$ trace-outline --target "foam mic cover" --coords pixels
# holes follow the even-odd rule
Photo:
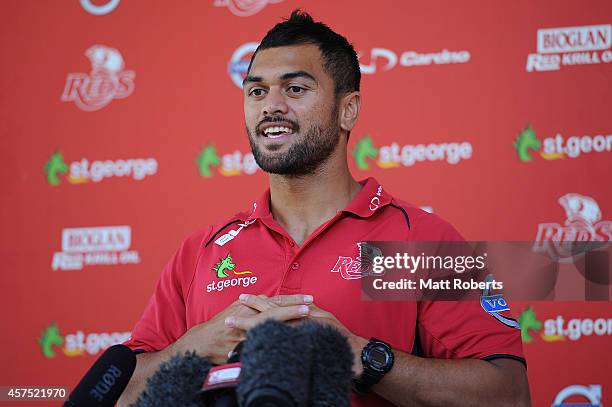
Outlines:
[[[226,364],[213,367],[209,372],[202,386],[201,397],[203,401],[216,407],[237,407],[238,403],[236,395],[236,388],[239,382],[239,376],[241,369],[240,359],[244,342],[239,342],[231,353]]]
[[[244,346],[241,358],[242,369],[240,375],[240,383],[237,388],[237,396],[242,407],[296,407],[307,406],[310,390],[310,384],[312,349],[311,342],[304,331],[299,331],[285,323],[269,320],[249,330]]]
[[[345,336],[332,326],[307,321],[299,325],[296,329],[304,336],[310,338],[314,351],[312,357],[312,378],[310,400],[309,407],[349,407],[351,395],[354,357],[352,350]]]
[[[98,406],[103,407],[110,406],[114,406],[127,385],[134,371],[136,364],[136,357],[132,350],[123,345],[119,344],[110,347],[102,354],[81,380],[64,403],[64,407]]]
[[[193,352],[187,352],[184,354],[176,354],[168,361],[161,364],[159,368],[147,381],[147,385],[145,389],[140,395],[133,407],[156,407],[169,406],[196,407],[205,405],[201,399],[199,393],[202,383],[212,366],[207,359],[199,356]]]

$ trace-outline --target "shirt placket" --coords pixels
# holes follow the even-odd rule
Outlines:
[[[279,294],[283,295],[299,293],[302,287],[302,274],[300,269],[301,267],[299,259],[299,255],[300,251],[297,245],[291,237],[284,236],[284,241],[286,257],[286,261],[284,265],[284,272],[282,281],[279,288]]]
[[[334,223],[343,215],[340,210],[334,217],[322,225],[311,234],[304,242],[302,246],[298,246],[292,238],[285,233],[284,229],[282,234],[284,239],[285,249],[287,256],[283,278],[279,290],[280,295],[294,294],[301,293],[302,289],[302,282],[304,275],[303,259],[306,251],[308,251],[309,244]]]

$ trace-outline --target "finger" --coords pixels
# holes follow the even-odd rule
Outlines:
[[[297,295],[283,295],[275,296],[268,299],[279,306],[283,307],[295,305],[309,305],[313,303],[313,295],[295,294]]]
[[[240,308],[233,312],[224,316],[234,315],[241,316],[249,316],[256,315],[260,313],[261,312],[244,304],[240,303]]]
[[[272,319],[280,321],[287,321],[302,318],[308,316],[310,312],[309,306],[305,305],[295,305],[291,306],[281,307],[272,308],[265,312],[258,314],[257,317],[262,320],[268,319]]]
[[[261,322],[256,316],[246,317],[234,316],[230,316],[225,319],[225,324],[227,327],[244,330],[245,331],[250,329],[256,325]]]
[[[279,321],[287,321],[306,317],[310,311],[307,305],[300,305],[299,306],[277,307],[261,313],[255,316],[248,317],[234,316],[230,316],[225,319],[226,326],[239,329],[248,330],[260,323],[268,319],[271,319]]]
[[[300,294],[294,295],[282,295],[269,298],[263,295],[242,294],[239,298],[240,303],[260,312],[266,311],[274,307],[279,306],[283,307],[297,305],[309,305],[313,303],[313,296]]]
[[[260,296],[249,294],[240,294],[239,299],[240,303],[260,312],[266,311],[276,306],[271,300],[264,296]]]
[[[310,310],[309,315],[310,317],[321,318],[335,318],[334,315],[327,311],[319,307],[314,304],[310,304]]]

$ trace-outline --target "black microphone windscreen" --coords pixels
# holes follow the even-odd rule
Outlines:
[[[308,321],[299,325],[296,329],[302,332],[302,335],[311,339],[313,344],[312,375],[312,381],[309,407],[349,407],[351,395],[354,357],[353,352],[345,336],[335,328],[331,326]]]
[[[67,407],[96,406],[104,407],[109,406],[114,406],[127,385],[134,371],[136,364],[136,357],[132,350],[123,345],[119,344],[110,347],[102,354],[81,380],[72,392],[64,404]]]
[[[147,381],[147,386],[136,402],[132,407],[163,407],[168,406],[197,407],[203,405],[199,395],[203,381],[212,366],[207,359],[199,356],[194,352],[187,352],[183,355],[179,354],[175,355],[168,361],[161,364],[159,368]]]
[[[304,335],[285,323],[269,320],[248,331],[241,358],[242,369],[240,376],[240,383],[237,389],[238,399],[242,407],[277,406],[287,407],[307,406],[310,390],[310,371],[312,350],[311,341]]]

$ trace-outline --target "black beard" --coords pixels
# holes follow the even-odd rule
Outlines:
[[[260,168],[266,172],[275,174],[298,177],[313,174],[331,155],[338,144],[340,137],[340,130],[337,118],[337,109],[335,109],[328,125],[324,127],[316,125],[311,126],[301,135],[302,140],[293,144],[285,154],[273,154],[274,147],[270,152],[263,151],[255,141],[256,135],[247,129],[252,152],[256,162]]]

